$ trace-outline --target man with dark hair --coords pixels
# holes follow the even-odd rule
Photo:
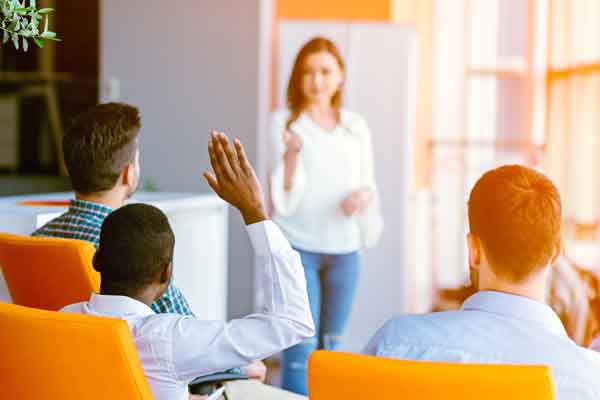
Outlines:
[[[172,274],[172,259],[175,239],[166,217],[161,211],[149,205],[131,204],[116,210],[106,218],[102,227],[99,247],[94,259],[94,266],[101,274],[101,293],[92,293],[89,301],[68,306],[63,311],[119,318],[128,322],[147,378],[156,400],[182,400],[188,398],[188,384],[197,376],[247,364],[276,353],[314,335],[314,326],[311,315],[303,270],[299,255],[291,247],[279,229],[270,221],[266,220],[261,187],[239,141],[235,141],[235,152],[231,149],[225,134],[213,133],[209,143],[210,160],[215,174],[204,173],[209,184],[220,197],[239,210],[246,224],[247,231],[256,256],[256,265],[264,286],[265,307],[262,312],[228,322],[200,320],[194,317],[171,314],[155,314],[150,306],[167,291]],[[293,395],[254,382],[256,386],[241,392],[241,398],[271,399],[298,398]],[[236,399],[236,386],[233,384],[229,399]]]
[[[102,226],[100,241],[101,245],[95,255],[93,263],[95,268],[101,275],[101,294],[108,295],[117,295],[137,298],[144,303],[150,304],[164,292],[170,279],[175,238],[167,218],[160,210],[152,206],[143,204],[131,204],[118,209],[106,218]],[[162,284],[156,286],[157,292],[144,290],[152,285],[156,280]],[[139,297],[142,293],[146,297]]]
[[[130,196],[135,190],[139,176],[139,150],[137,139],[141,125],[139,112],[136,107],[121,103],[107,103],[94,106],[77,116],[69,130],[63,139],[64,160],[74,189],[77,193],[90,196],[101,193],[106,193],[115,187],[124,169],[128,166],[137,167],[137,171],[132,171],[133,177],[129,190],[125,192],[125,196]]]
[[[101,225],[106,217],[115,209],[119,208],[137,190],[140,174],[138,137],[141,125],[139,110],[136,107],[122,103],[107,103],[94,106],[77,116],[63,139],[64,160],[75,192],[75,197],[66,213],[54,219],[33,233],[34,236],[48,236],[84,240],[98,246]],[[180,290],[171,283],[165,294],[152,305],[153,310],[159,313],[174,313],[192,316],[192,311]]]
[[[576,345],[568,336],[559,318],[545,302],[547,276],[562,252],[561,225],[561,199],[558,191],[551,181],[542,174],[530,168],[514,165],[497,168],[484,174],[474,186],[468,204],[469,233],[467,239],[472,280],[478,291],[464,302],[460,310],[409,316],[401,316],[388,321],[373,337],[364,352],[368,354],[406,359],[472,363],[543,364],[551,367],[558,400],[578,399],[584,400],[600,399],[600,384],[597,377],[600,366],[600,355]]]

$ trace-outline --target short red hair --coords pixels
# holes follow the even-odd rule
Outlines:
[[[554,253],[555,245],[561,234],[561,201],[559,192],[553,183],[544,175],[530,168],[517,165],[508,165],[489,171],[478,180],[471,192],[468,204],[468,214],[470,230],[472,234],[478,237],[495,274],[516,283],[527,280],[529,276],[549,263]]]

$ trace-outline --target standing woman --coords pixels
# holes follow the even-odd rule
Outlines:
[[[282,388],[307,395],[306,369],[309,355],[318,348],[332,350],[338,347],[349,316],[358,281],[361,249],[375,244],[381,234],[382,224],[374,175],[371,135],[365,119],[357,114],[342,108],[342,92],[344,80],[344,64],[337,48],[329,39],[315,38],[304,45],[297,56],[287,89],[287,109],[275,111],[271,123],[271,196],[273,208],[273,219],[281,228],[301,257],[305,272],[312,314],[318,335],[284,351],[282,358]]]

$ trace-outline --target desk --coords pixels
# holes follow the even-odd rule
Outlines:
[[[176,285],[181,289],[195,314],[202,319],[225,320],[227,311],[227,237],[228,215],[226,203],[216,196],[190,193],[149,193],[139,192],[129,201],[151,204],[162,210],[168,217],[176,238],[174,261],[174,277]],[[27,235],[50,220],[66,211],[67,206],[23,206],[18,203],[25,200],[40,201],[53,201],[71,199],[74,195],[68,192],[60,193],[6,197],[0,197],[0,231],[23,235]],[[11,301],[4,279],[0,272],[0,301]]]

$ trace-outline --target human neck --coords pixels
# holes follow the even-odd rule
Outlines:
[[[145,290],[135,296],[130,296],[133,298],[145,304],[149,307],[154,303],[157,297],[155,292],[151,290]]]
[[[150,307],[154,302],[157,297],[156,291],[153,287],[148,287],[139,291],[135,292],[130,292],[120,289],[115,289],[111,288],[101,287],[100,295],[124,296],[132,298],[145,304]]]
[[[92,202],[104,205],[114,210],[121,207],[125,201],[125,197],[118,191],[113,189],[108,191],[95,193],[86,194],[76,193],[75,197],[79,200]]]
[[[478,290],[481,291],[495,291],[525,297],[542,302],[545,302],[546,296],[546,285],[548,269],[544,269],[543,271],[539,272],[534,276],[524,282],[515,283],[506,281],[505,279],[501,279],[491,274],[486,277],[485,274],[480,276]]]
[[[310,119],[311,119],[324,130],[328,132],[333,132],[339,122],[337,116],[334,111],[333,107],[329,104],[313,104],[304,109]]]
[[[331,116],[333,111],[333,107],[331,106],[330,101],[317,101],[307,104],[305,107],[305,112],[312,116],[324,117],[325,116]]]

